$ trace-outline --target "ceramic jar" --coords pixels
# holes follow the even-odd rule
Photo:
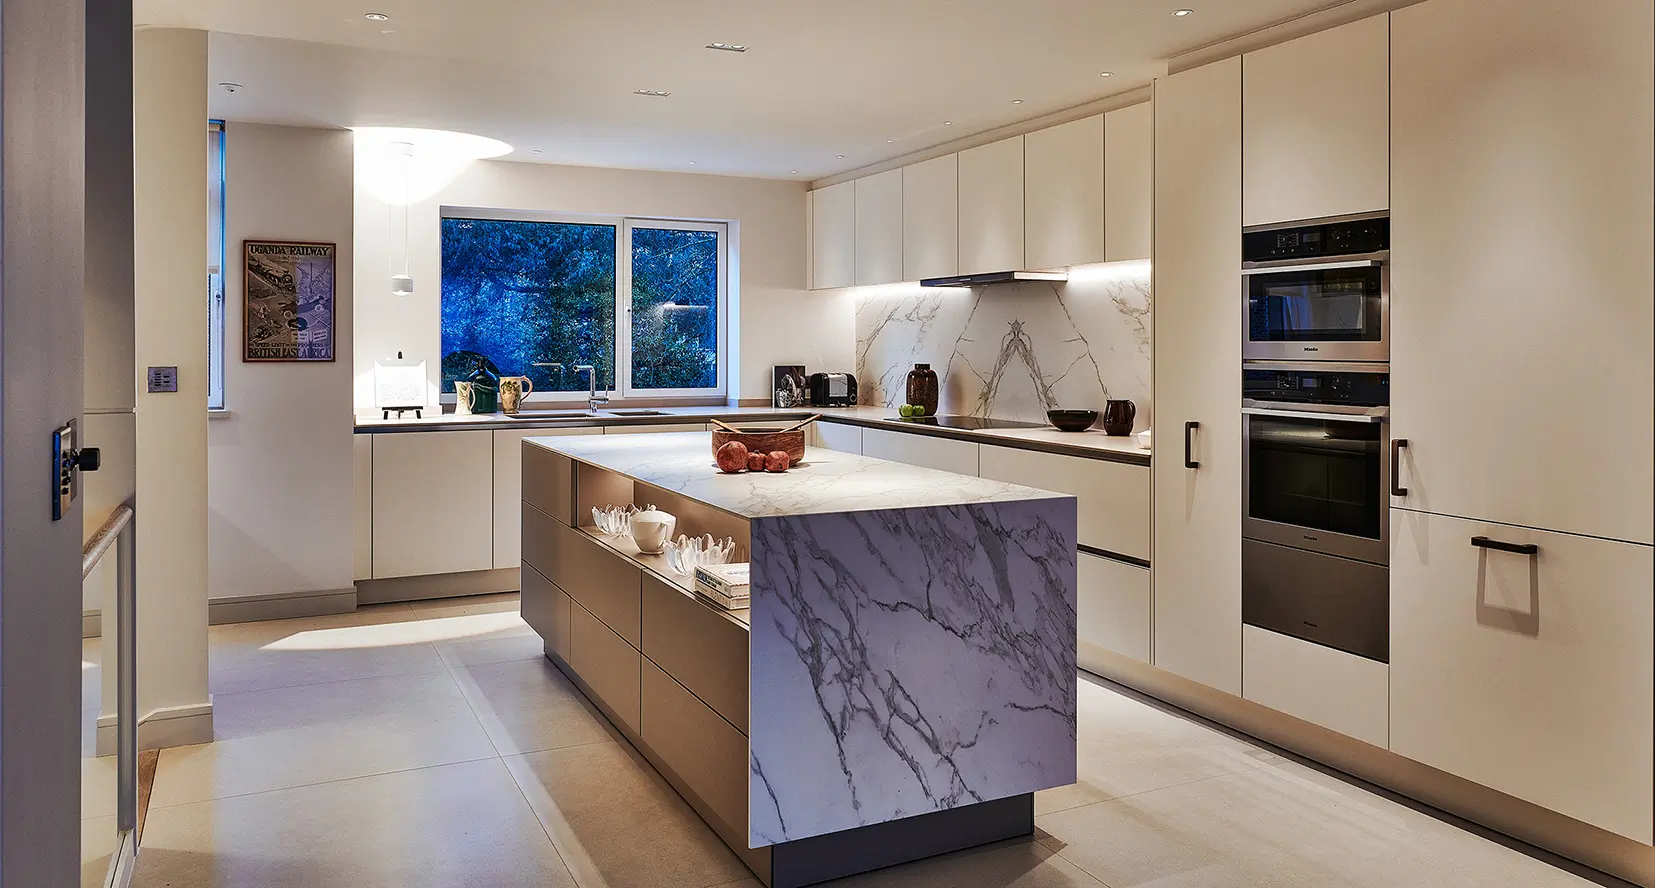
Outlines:
[[[917,406],[923,408],[923,416],[935,415],[938,405],[939,393],[939,381],[937,373],[926,363],[916,363],[907,376],[906,387],[906,404]]]
[[[1136,413],[1135,404],[1129,400],[1112,400],[1106,400],[1106,405],[1101,418],[1102,427],[1107,435],[1116,436],[1126,436],[1132,433]]]
[[[667,541],[672,539],[676,524],[675,516],[652,507],[632,516],[631,521],[631,536],[641,552],[645,554],[657,554],[661,553]]]

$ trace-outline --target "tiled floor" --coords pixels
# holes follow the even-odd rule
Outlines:
[[[684,803],[541,656],[539,640],[517,616],[515,596],[386,607],[345,616],[213,627],[210,684],[215,695],[217,743],[163,751],[134,885],[138,888],[385,888],[547,886],[586,888],[757,888],[758,883]],[[1589,882],[1513,850],[1092,681],[1081,682],[1081,783],[1037,796],[1037,836],[835,882],[838,888],[1130,886],[1360,886],[1585,886]]]

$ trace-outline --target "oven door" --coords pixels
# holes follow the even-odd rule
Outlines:
[[[1388,445],[1388,417],[1381,412],[1358,414],[1248,407],[1243,409],[1243,537],[1383,565],[1388,563],[1388,517],[1389,465],[1385,457]]]
[[[1248,322],[1243,359],[1331,360],[1373,362],[1388,362],[1388,307],[1389,279],[1387,254],[1372,254],[1365,258],[1342,261],[1297,261],[1244,264],[1243,275]]]

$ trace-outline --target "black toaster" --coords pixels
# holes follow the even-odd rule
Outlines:
[[[806,382],[811,406],[826,407],[855,406],[857,402],[857,381],[855,375],[848,373],[818,373],[810,374]]]

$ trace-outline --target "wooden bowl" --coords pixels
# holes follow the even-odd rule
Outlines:
[[[796,465],[803,462],[805,454],[805,431],[801,429],[783,432],[772,429],[752,429],[739,432],[733,432],[715,427],[712,432],[712,447],[715,458],[719,448],[729,441],[741,441],[750,451],[767,454],[774,451],[783,451],[788,453],[792,464]]]

